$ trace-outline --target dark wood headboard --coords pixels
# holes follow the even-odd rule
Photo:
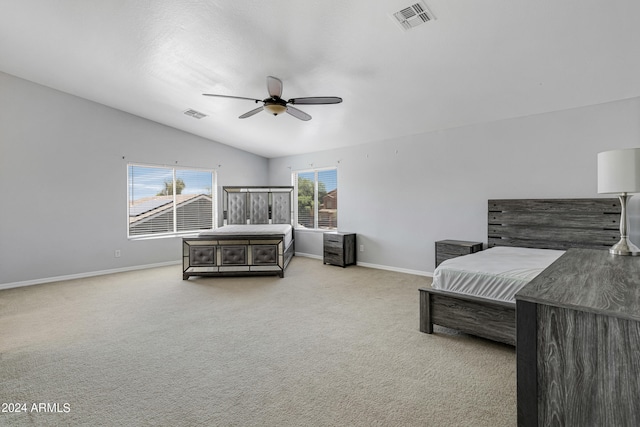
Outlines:
[[[620,222],[621,208],[618,198],[591,198],[587,199],[500,199],[488,201],[488,246],[513,246],[533,248],[554,249],[582,248],[605,249],[616,243],[620,238]]]

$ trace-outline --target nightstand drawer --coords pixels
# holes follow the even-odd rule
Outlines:
[[[334,265],[343,266],[344,262],[342,257],[341,254],[334,254],[325,252],[323,258],[323,262],[326,264],[330,264]]]
[[[335,233],[324,233],[324,241],[325,245],[329,243],[330,244],[332,244],[341,245],[343,241],[344,237],[343,235]]]
[[[482,250],[482,242],[475,242],[452,240],[437,241],[435,245],[436,259],[436,267],[442,262],[449,259],[473,253],[477,252]]]
[[[343,241],[332,241],[328,240],[324,242],[324,249],[327,250],[331,249],[332,250],[342,250],[344,243]]]

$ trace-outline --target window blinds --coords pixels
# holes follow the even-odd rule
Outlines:
[[[215,171],[183,168],[129,164],[127,169],[128,179],[128,237],[137,237],[167,235],[199,231],[213,228],[215,189]]]
[[[293,179],[296,190],[297,226],[301,228],[326,229],[337,229],[337,169],[332,168],[330,169],[322,169],[293,172]]]

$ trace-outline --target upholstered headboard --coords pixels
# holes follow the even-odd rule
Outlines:
[[[225,186],[223,189],[223,221],[224,225],[231,224],[291,224],[293,219],[293,187],[235,187]]]
[[[552,249],[585,248],[605,249],[616,243],[620,238],[620,221],[621,207],[617,198],[593,198],[591,199],[504,199],[488,201],[488,246],[513,246]]]

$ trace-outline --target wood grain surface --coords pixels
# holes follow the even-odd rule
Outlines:
[[[476,242],[453,240],[444,240],[440,241],[437,241],[435,245],[436,261],[435,265],[436,267],[445,260],[481,251],[483,246],[481,242]]]
[[[518,311],[518,343],[525,343],[518,347],[518,420],[520,426],[640,426],[640,282],[640,257],[616,256],[605,250],[571,249],[516,294],[518,309],[535,307],[536,315],[535,325],[525,318],[527,313]],[[536,416],[531,416],[533,401],[537,407]],[[531,348],[531,337],[535,337],[535,349]],[[536,373],[536,383],[531,380],[532,372]]]
[[[538,393],[537,378],[537,305],[526,301],[516,301],[517,328],[516,340],[517,360],[517,414],[518,426],[523,427],[538,427],[538,404],[537,397]]]
[[[323,233],[323,262],[326,264],[330,264],[345,267],[356,263],[356,233],[349,233],[332,231]]]
[[[432,333],[432,323],[459,330],[468,333],[508,344],[515,345],[515,304],[437,290],[426,288],[421,288],[421,332]]]
[[[579,249],[569,249],[560,259],[545,270],[515,295],[517,299],[560,307],[577,309],[590,312],[640,321],[640,257],[610,255],[607,250]]]
[[[488,201],[488,247],[503,246],[555,249],[563,250],[571,247],[588,248],[606,248],[616,243],[620,237],[619,229],[621,208],[617,198],[592,198],[590,199],[494,199]]]
[[[538,381],[539,385],[538,424],[545,426],[640,426],[640,359],[637,352],[640,347],[640,326],[638,322],[586,312],[544,305],[538,305]]]

